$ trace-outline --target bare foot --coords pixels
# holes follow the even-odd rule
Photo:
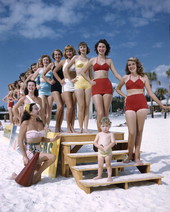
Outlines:
[[[84,129],[84,133],[89,133],[89,130],[88,129]]]
[[[12,180],[15,180],[17,176],[17,174],[15,173],[12,173],[12,175],[6,179]]]
[[[124,160],[123,163],[128,163],[132,162],[132,160],[128,158]]]
[[[140,159],[136,159],[135,162],[135,163],[139,165],[143,165],[143,163]]]
[[[97,176],[92,179],[96,180],[101,179],[101,177],[99,176]]]
[[[113,181],[112,177],[108,177],[107,182],[112,182]]]

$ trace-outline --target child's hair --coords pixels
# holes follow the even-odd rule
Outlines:
[[[110,120],[108,117],[103,117],[100,122],[100,124],[106,124],[110,126],[112,122]]]

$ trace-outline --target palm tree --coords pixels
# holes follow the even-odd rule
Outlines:
[[[170,83],[169,81],[169,86],[167,98],[167,102],[166,105],[168,105],[168,103],[170,95]],[[170,80],[170,70],[169,68],[166,72],[166,74],[169,80]],[[166,120],[167,111],[165,109],[164,117]]]
[[[159,80],[158,82],[157,79],[157,74],[154,72],[147,72],[146,75],[147,75],[150,82],[151,89],[152,87],[152,82],[155,81],[156,81],[160,84]],[[151,102],[151,117],[154,118],[154,111],[153,102],[152,98],[150,98]]]
[[[168,92],[167,89],[163,88],[158,88],[155,93],[158,97],[160,100],[164,99],[164,95]]]

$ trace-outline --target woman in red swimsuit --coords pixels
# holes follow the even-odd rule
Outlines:
[[[91,83],[92,87],[92,94],[93,100],[97,114],[97,123],[98,131],[101,131],[100,126],[100,121],[103,116],[108,116],[109,112],[109,110],[113,96],[113,90],[112,85],[109,79],[108,78],[108,72],[110,68],[115,77],[119,80],[121,80],[121,76],[118,73],[115,67],[113,62],[111,58],[106,58],[110,51],[110,46],[106,40],[99,40],[95,45],[95,50],[98,56],[90,59],[90,60],[84,68],[83,68],[81,73],[84,78]],[[90,69],[92,67],[93,67],[94,73],[94,79],[92,80],[86,75],[86,71]]]
[[[142,138],[143,129],[145,120],[147,116],[148,110],[147,102],[144,93],[144,89],[145,87],[149,95],[160,107],[164,109],[168,108],[161,103],[152,91],[150,85],[148,78],[143,72],[143,68],[141,63],[137,58],[133,57],[128,59],[126,66],[126,75],[122,79],[117,87],[116,91],[122,96],[125,97],[125,114],[128,127],[128,147],[129,153],[128,158],[123,162],[128,163],[133,159],[133,151],[135,147],[135,157],[134,159],[137,164],[142,164],[142,161],[140,159],[140,150]],[[121,90],[121,88],[125,83],[126,87],[127,95],[124,94]]]

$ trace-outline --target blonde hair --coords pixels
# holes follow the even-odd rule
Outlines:
[[[102,124],[106,124],[110,126],[111,126],[111,122],[112,123],[108,117],[103,117],[100,122],[101,126]]]
[[[71,50],[73,52],[73,56],[76,55],[76,51],[72,45],[67,45],[64,49],[63,57],[64,56],[67,60],[66,50]]]

